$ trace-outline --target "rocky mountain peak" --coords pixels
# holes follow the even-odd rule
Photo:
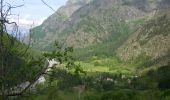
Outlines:
[[[66,4],[67,5],[82,4],[86,4],[92,1],[93,0],[68,0]]]

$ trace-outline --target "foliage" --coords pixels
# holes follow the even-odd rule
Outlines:
[[[87,93],[83,93],[82,96],[82,100],[151,100],[149,99],[156,100],[169,100],[170,95],[169,94],[169,90],[164,91],[158,90],[142,90],[144,91],[138,90],[130,90],[122,89],[116,90],[117,89],[109,91],[101,92],[93,90],[87,91],[85,92]],[[58,91],[55,87],[51,87],[51,88],[45,90],[40,94],[37,96],[27,97],[20,99],[23,100],[55,100],[76,100],[77,98],[77,96],[76,92],[71,91],[71,92],[62,91]]]
[[[165,66],[162,66],[158,68],[153,70],[153,69],[150,70],[145,74],[137,78],[135,78],[132,80],[132,84],[133,88],[138,89],[157,89],[155,88],[164,89],[169,89],[170,87],[169,83],[170,81],[169,82],[170,78],[169,79],[170,72],[169,65]]]
[[[3,44],[4,44],[3,49],[5,49],[4,53],[0,52],[0,57],[1,55],[0,62],[1,60],[0,64],[4,66],[4,70],[3,73],[5,74],[5,78],[3,79],[2,77],[0,80],[1,80],[0,85],[5,84],[7,85],[5,87],[7,90],[14,87],[23,82],[26,82],[27,80],[32,78],[32,75],[36,75],[35,74],[39,69],[41,67],[33,66],[35,67],[29,66],[28,66],[32,59],[37,60],[40,56],[40,55],[37,51],[36,54],[34,56],[30,55],[30,53],[34,53],[36,52],[30,49],[27,49],[27,46],[24,45],[14,38],[12,40],[12,37],[7,37],[7,34],[5,34],[2,38],[1,36],[2,40]],[[1,72],[2,74],[2,70],[0,70]]]

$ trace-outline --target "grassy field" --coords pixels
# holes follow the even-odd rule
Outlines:
[[[115,57],[103,58],[95,56],[91,57],[89,60],[85,61],[78,61],[75,63],[80,64],[84,71],[91,73],[100,72],[105,72],[115,74],[120,74],[118,73],[125,74],[135,74],[137,66],[138,65],[132,64],[130,64],[124,63],[120,61],[116,58]]]

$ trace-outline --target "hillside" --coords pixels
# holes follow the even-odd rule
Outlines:
[[[72,0],[68,0],[68,1],[65,6],[62,7],[55,13],[46,20],[45,20],[43,24],[33,29],[32,30],[32,37],[33,47],[42,50],[51,48],[48,46],[56,40],[64,43],[69,46],[73,46],[77,48],[81,48],[90,46],[95,44],[102,43],[105,41],[118,41],[114,39],[117,39],[121,38],[121,36],[127,35],[133,31],[143,23],[149,18],[153,16],[156,11],[156,9],[160,9],[164,8],[160,5],[164,4],[159,1],[146,0],[140,1],[142,0],[109,0],[105,1],[101,0],[89,0],[88,2],[84,2],[87,0],[79,0],[76,2],[69,2]],[[161,0],[162,2],[167,0]]]
[[[159,12],[159,16],[151,20],[150,20],[137,31],[133,34],[132,34],[128,40],[124,42],[124,43],[121,47],[117,49],[117,56],[121,59],[125,61],[135,61],[139,63],[143,61],[144,62],[150,62],[148,66],[155,64],[166,65],[168,64],[170,57],[170,19],[169,12],[167,12],[162,15]]]
[[[64,23],[68,22],[70,20],[70,16],[77,10],[88,3],[89,2],[91,1],[89,0],[69,0],[66,4],[66,5],[61,7],[61,8],[57,9],[59,10],[57,11],[44,21],[42,25],[36,27],[31,30],[32,40],[33,44],[34,42],[34,47],[39,46],[41,47],[47,43],[47,44],[52,40],[50,39],[54,40],[55,39],[54,35],[62,28]],[[52,39],[53,37],[54,39]]]
[[[81,0],[68,0],[65,6],[62,7],[55,13],[47,19],[45,20],[43,24],[33,29],[31,34],[32,36],[33,48],[41,50],[52,50],[54,41],[58,41],[62,43],[67,46],[73,46],[76,50],[75,57],[84,59],[85,57],[96,56],[102,56],[100,55],[109,56],[113,56],[117,55],[118,58],[124,61],[131,61],[137,63],[142,63],[149,60],[149,62],[156,63],[154,62],[158,60],[167,62],[169,55],[169,22],[169,18],[167,17],[163,18],[158,15],[164,16],[166,13],[168,17],[169,11],[170,2],[167,0],[104,0],[87,0],[89,1]],[[165,59],[167,60],[160,60]]]

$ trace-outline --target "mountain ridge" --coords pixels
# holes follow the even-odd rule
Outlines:
[[[108,30],[107,28],[111,26],[112,22],[114,23],[111,17],[115,18],[115,20],[123,21],[136,20],[148,16],[148,15],[144,10],[143,12],[140,8],[136,8],[136,1],[134,4],[133,2],[136,0],[132,0],[132,6],[131,4],[123,4],[124,0],[109,0],[105,1],[99,0],[93,0],[95,1],[90,1],[86,4],[77,7],[76,8],[74,2],[73,4],[66,3],[69,5],[66,5],[58,10],[58,12],[62,12],[63,11],[60,10],[65,8],[67,10],[63,10],[70,12],[70,5],[74,6],[76,9],[72,9],[70,14],[64,14],[62,13],[62,19],[63,21],[56,22],[54,19],[58,16],[54,14],[51,16],[46,20],[44,22],[40,27],[40,29],[39,28],[39,27],[32,30],[32,34],[34,35],[38,33],[38,32],[35,31],[39,29],[41,34],[44,34],[44,36],[40,38],[44,38],[42,39],[37,39],[33,36],[33,40],[37,41],[36,40],[48,43],[51,39],[59,41],[63,41],[63,40],[56,38],[58,37],[64,39],[64,41],[67,41],[68,39],[68,42],[67,42],[69,45],[77,47],[81,47],[80,45],[84,45],[83,47],[86,47],[85,43],[83,44],[75,44],[77,43],[76,40],[80,41],[85,42],[84,40],[80,40],[78,39],[83,37],[81,36],[77,36],[75,37],[79,37],[77,39],[73,39],[74,36],[65,36],[68,38],[67,40],[66,39],[59,36],[58,34],[68,33],[72,35],[77,32],[79,31],[75,29],[75,30],[72,32],[69,32],[76,27],[76,24],[80,23],[83,24],[83,20],[85,20],[87,22],[85,24],[89,24],[87,23],[89,20],[89,23],[94,21],[94,23],[94,27],[97,28],[97,27],[102,29],[103,27],[103,31],[107,34],[111,32],[106,32]],[[96,38],[96,35],[90,35],[90,33],[89,32],[81,31],[84,36],[86,34],[88,38],[91,37],[93,37],[93,39],[89,39],[89,43],[87,41],[86,43],[88,44],[93,44],[92,42],[96,43],[95,41],[104,41],[102,40],[98,39],[104,37],[102,36],[98,37],[100,38]],[[68,43],[70,43],[69,40],[71,37],[75,43],[71,44]],[[107,22],[104,22],[105,18],[106,19],[108,19]],[[81,25],[81,29],[82,28],[85,26]],[[97,23],[99,26],[96,27]],[[109,21],[109,20],[111,20],[110,24]],[[101,16],[101,18],[99,17],[97,16]],[[107,16],[109,17],[111,18],[107,18]],[[100,25],[100,24],[104,24],[104,25]],[[107,24],[109,25],[106,26],[106,23]],[[98,22],[95,22],[95,20]],[[63,16],[66,15],[68,16]],[[68,9],[69,7],[69,11]],[[74,26],[73,28],[72,27],[73,26]]]
[[[46,50],[51,50],[53,45],[54,41],[58,41],[62,43],[67,46],[72,46],[75,48],[87,48],[90,46],[100,45],[104,45],[108,48],[104,48],[102,49],[107,49],[112,46],[112,52],[116,54],[120,59],[125,61],[130,59],[134,57],[135,60],[138,57],[143,58],[138,55],[138,52],[142,51],[146,47],[140,47],[141,49],[136,51],[136,56],[135,53],[134,48],[128,50],[130,51],[125,51],[127,47],[126,44],[130,47],[135,44],[128,42],[133,37],[140,33],[139,31],[141,30],[149,34],[146,30],[149,30],[147,25],[150,21],[154,25],[160,23],[154,23],[154,19],[159,20],[156,16],[160,15],[164,15],[164,13],[168,14],[168,9],[169,11],[170,4],[168,0],[124,0],[93,0],[82,4],[81,3],[69,2],[65,6],[60,8],[57,12],[63,12],[60,10],[65,9],[64,11],[69,11],[68,8],[72,6],[79,5],[79,7],[76,6],[76,9],[72,10],[72,12],[68,14],[67,18],[63,17],[63,19],[59,22],[54,23],[49,21],[55,14],[49,17],[40,27],[39,31],[45,34],[44,36],[39,39],[35,38],[37,37],[32,38],[34,42],[33,47],[37,49]],[[146,49],[146,53],[151,52],[149,51],[157,47],[151,44],[157,44],[161,46],[156,40],[156,38],[160,40],[166,38],[164,37],[154,37],[158,35],[153,34],[154,40],[151,41],[150,45],[148,45],[148,52]],[[37,28],[34,28],[32,34],[36,34]],[[146,55],[143,59],[147,59],[151,58]],[[49,28],[51,27],[55,29],[50,32],[47,31],[52,29]],[[132,55],[130,56],[127,55],[126,52],[130,53]],[[163,51],[157,51],[165,53],[167,50]],[[44,27],[44,25],[46,22],[49,23]],[[145,38],[145,35],[142,35],[141,38]],[[151,24],[150,28],[155,28]],[[155,57],[155,60],[160,58],[159,57]],[[42,26],[46,30],[42,30]],[[169,37],[164,41],[168,41]],[[134,55],[131,51],[130,50],[134,51]],[[155,56],[154,54],[148,56]],[[165,43],[164,46],[168,46]],[[55,18],[59,19],[57,16]],[[128,58],[125,58],[125,54],[126,56]],[[81,8],[79,4],[81,4]],[[124,42],[130,43],[128,44]],[[96,48],[100,48],[102,47],[98,47]],[[108,51],[111,52],[111,50]],[[142,53],[139,54],[142,55]],[[165,22],[166,24],[166,19]],[[159,33],[162,34],[164,33]],[[165,48],[167,47],[162,47]]]

